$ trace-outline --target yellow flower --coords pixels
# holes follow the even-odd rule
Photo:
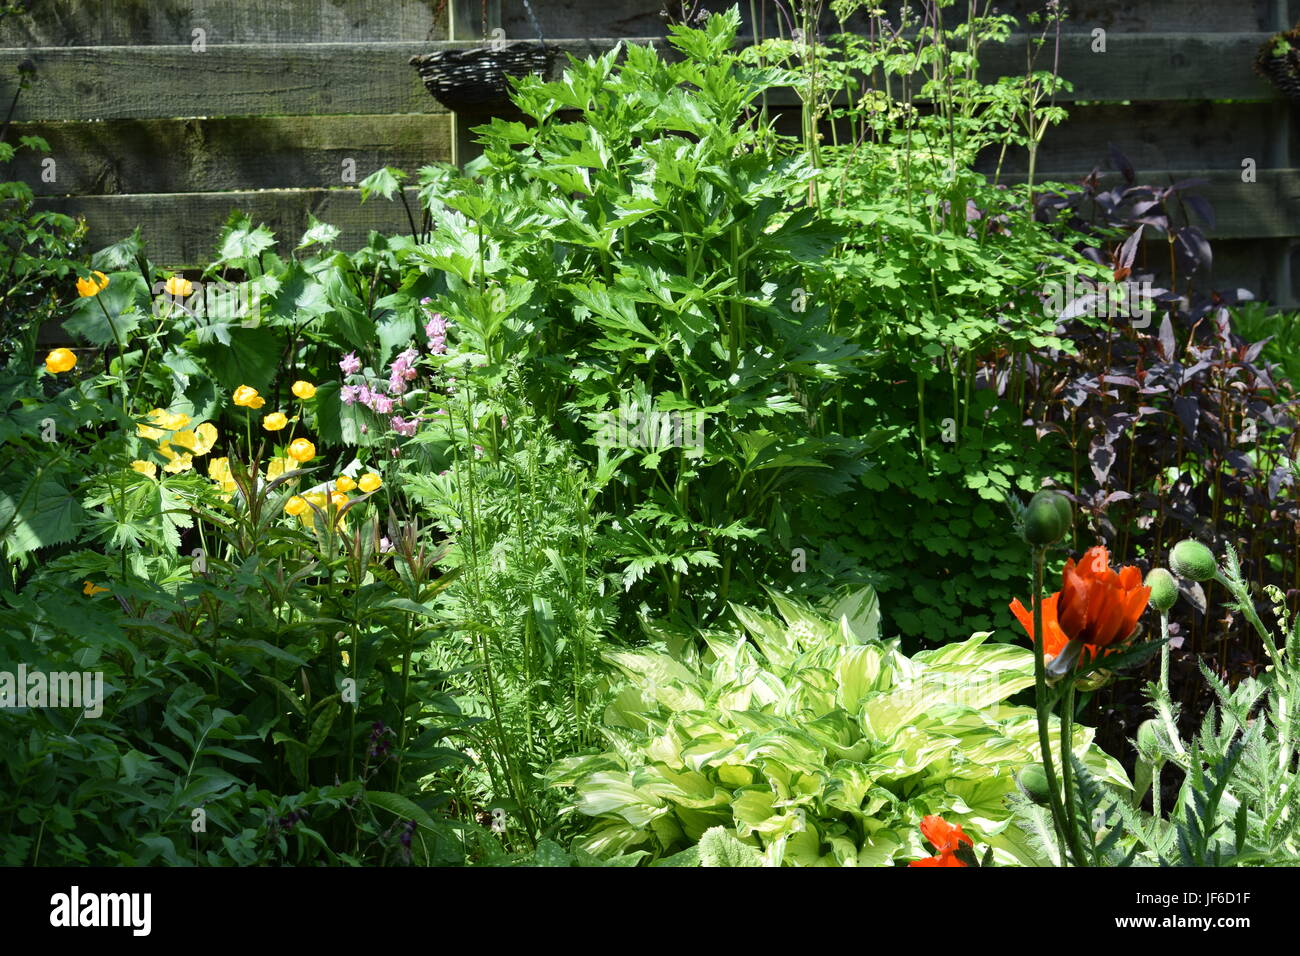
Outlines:
[[[188,450],[195,455],[204,455],[210,451],[217,437],[216,427],[208,423],[203,423],[194,430],[184,430],[175,432],[168,441]]]
[[[164,471],[174,474],[182,472],[191,468],[193,456],[191,452],[178,453],[172,448],[169,440],[159,443],[159,452],[168,459],[168,463],[164,466]]]
[[[316,456],[316,449],[312,442],[304,438],[297,438],[289,446],[287,450],[288,456],[297,462],[302,463],[309,461]]]
[[[291,390],[294,395],[302,400],[308,400],[315,396],[317,389],[312,383],[300,380],[293,383]]]
[[[322,492],[314,491],[302,496],[304,502],[313,505],[322,512],[327,508],[329,498]],[[316,512],[305,506],[299,516],[301,522],[304,527],[309,529],[313,527],[316,519]]]
[[[143,424],[137,424],[137,434],[142,437],[155,441],[161,439],[164,433],[163,429]],[[154,408],[147,413],[146,418],[156,424],[160,424],[163,417],[168,414],[160,408]]]
[[[105,593],[109,591],[109,589],[105,587],[100,587],[93,584],[93,582],[86,580],[83,587],[83,594],[87,596],[94,596],[99,593]]]
[[[369,472],[360,479],[358,486],[363,493],[369,493],[378,489],[382,484],[382,479],[375,473]]]
[[[132,462],[130,467],[137,472],[151,477],[156,477],[157,471],[157,467],[155,463],[137,459]]]
[[[95,271],[90,278],[77,278],[76,283],[78,295],[83,298],[96,296],[109,285],[109,279],[104,273]]]
[[[299,516],[308,511],[308,506],[306,500],[302,497],[298,495],[293,495],[286,503],[284,507],[285,512],[292,516]]]
[[[337,491],[330,493],[329,499],[330,503],[336,510],[340,510],[350,500],[347,494]]]
[[[197,437],[196,446],[192,450],[195,455],[203,455],[208,453],[214,446],[218,436],[218,431],[213,424],[206,422],[199,425],[195,430]]]
[[[274,480],[294,468],[295,464],[291,459],[283,457],[276,457],[269,461],[267,466],[266,477],[268,481]]]
[[[208,467],[208,475],[221,489],[225,494],[233,493],[238,487],[229,468],[229,462],[227,457],[220,457],[210,461]]]
[[[288,420],[284,413],[277,411],[264,416],[262,422],[262,427],[266,430],[274,432],[279,431],[287,426]]]
[[[163,409],[155,408],[148,413],[148,418],[161,428],[173,431],[186,428],[191,418],[183,413],[172,413]]]
[[[265,402],[256,389],[246,385],[241,385],[233,392],[233,401],[235,405],[256,409],[261,408]]]
[[[346,475],[340,475],[335,482],[335,487],[342,492],[349,492],[353,490],[357,487],[356,482],[350,477]]]
[[[182,276],[177,275],[169,278],[165,284],[165,290],[167,294],[176,297],[186,297],[192,294],[193,288],[193,284]]]
[[[66,348],[57,348],[48,353],[45,359],[45,365],[48,372],[56,374],[68,371],[75,366],[77,359],[76,355],[70,350]]]

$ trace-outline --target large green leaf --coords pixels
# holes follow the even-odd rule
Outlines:
[[[66,476],[54,471],[47,470],[31,476],[25,483],[12,490],[0,489],[0,538],[8,555],[12,556],[26,553],[48,545],[66,543],[75,537],[82,521],[83,512],[80,503],[68,486]]]
[[[94,296],[80,297],[72,304],[69,318],[63,322],[63,328],[70,334],[92,345],[103,346],[120,343],[125,346],[139,327],[148,309],[149,295],[143,277],[137,272],[116,272],[108,274],[109,285]]]
[[[755,867],[762,866],[762,855],[756,848],[742,842],[724,827],[715,827],[704,833],[699,842],[700,865],[706,867]]]
[[[193,350],[205,363],[221,391],[229,392],[241,385],[248,385],[260,391],[268,388],[279,365],[285,344],[282,331],[274,327],[244,328],[228,327],[229,345],[211,342],[194,346]]]

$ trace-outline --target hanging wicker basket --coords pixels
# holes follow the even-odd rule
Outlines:
[[[1261,48],[1255,62],[1256,72],[1268,79],[1282,94],[1293,99],[1300,99],[1300,28],[1273,35]]]
[[[415,56],[409,61],[418,71],[427,89],[439,102],[452,111],[471,109],[498,109],[509,105],[510,85],[506,77],[521,77],[535,73],[547,74],[554,58],[554,52],[543,43],[515,42],[497,49],[487,48],[443,51]]]

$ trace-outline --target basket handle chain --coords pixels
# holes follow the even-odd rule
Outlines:
[[[541,26],[535,15],[529,0],[523,0],[523,4],[528,17],[537,34],[543,48],[547,47]]]

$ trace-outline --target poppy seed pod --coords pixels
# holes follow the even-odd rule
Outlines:
[[[1217,564],[1212,552],[1203,544],[1192,539],[1185,539],[1174,546],[1170,554],[1169,565],[1174,574],[1200,582],[1212,580],[1218,572]]]
[[[1151,588],[1150,604],[1163,614],[1168,612],[1177,601],[1179,594],[1178,585],[1173,575],[1164,568],[1154,568],[1148,574],[1144,583],[1147,587]]]
[[[1029,764],[1022,768],[1016,776],[1016,783],[1024,795],[1037,804],[1044,805],[1049,802],[1049,787],[1045,771],[1041,764]]]
[[[1043,547],[1059,541],[1069,529],[1073,517],[1068,500],[1055,491],[1040,491],[1031,500],[1024,514],[1023,534],[1026,541],[1032,545]]]

